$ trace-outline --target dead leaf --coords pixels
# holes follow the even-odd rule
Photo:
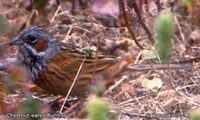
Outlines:
[[[157,57],[156,53],[154,52],[156,51],[150,50],[142,50],[142,53],[141,51],[143,59],[147,60],[152,59],[156,59]]]
[[[160,78],[156,78],[156,77],[151,80],[148,79],[143,76],[143,77],[138,78],[141,79],[138,81],[141,81],[143,87],[147,88],[153,91],[156,91],[156,89],[161,88],[163,84],[163,82]]]

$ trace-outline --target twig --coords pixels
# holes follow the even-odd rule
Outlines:
[[[78,70],[76,75],[70,88],[68,91],[68,92],[65,98],[61,108],[60,111],[61,114],[63,109],[64,108],[65,104],[66,103],[69,96],[76,82],[81,70],[86,59],[86,56],[85,56]]]
[[[141,24],[148,36],[151,42],[154,43],[154,41],[151,33],[149,28],[147,26],[143,21],[142,18],[142,14],[141,16],[140,11],[138,6],[135,0],[132,1],[132,6],[134,9],[139,19],[140,24]]]
[[[111,91],[124,81],[125,81],[127,77],[125,76],[124,76],[118,81],[117,82],[117,83],[109,88],[109,89],[104,92],[106,94],[110,91]]]
[[[142,52],[138,52],[140,53],[138,54],[134,63],[135,64],[137,64],[139,60],[140,56],[141,58]]]
[[[130,86],[124,89],[113,97],[113,99],[115,99],[126,92],[132,87],[133,87],[133,84],[130,85]]]
[[[96,71],[98,58],[99,53],[100,41],[102,41],[102,33],[100,33],[99,38],[97,42],[96,48],[97,48],[95,56],[94,67],[93,66],[94,69],[92,77],[92,83],[94,83]]]
[[[57,9],[52,18],[50,21],[51,24],[54,20],[55,18],[55,17],[58,13],[61,8],[61,5],[58,5]]]
[[[79,101],[74,104],[68,109],[67,110],[65,113],[66,114],[68,114],[79,105],[82,103]]]
[[[120,7],[123,13],[124,19],[126,24],[126,28],[127,27],[130,34],[133,39],[138,47],[141,49],[143,49],[143,48],[139,43],[137,40],[137,39],[129,24],[129,23],[126,12],[125,7],[124,0],[119,0],[120,6],[122,7]]]
[[[189,58],[175,62],[171,62],[174,64],[179,64],[182,63],[180,64],[187,63],[200,62],[200,57],[198,55],[197,57]]]
[[[118,103],[118,106],[122,106],[128,103],[134,102],[134,98],[131,98],[127,100],[122,102]]]
[[[64,41],[68,40],[69,38],[69,36],[71,32],[74,27],[74,25],[71,25],[69,28],[69,29],[63,40]]]
[[[176,24],[177,24],[178,31],[181,37],[181,40],[184,41],[185,41],[185,38],[181,30],[181,28],[177,18],[175,14],[174,16],[174,19]]]
[[[169,69],[173,70],[180,69],[192,69],[193,67],[192,65],[188,64],[131,64],[133,65],[128,65],[127,68],[128,70],[137,71],[144,71],[153,70],[151,69],[156,70],[165,70]]]
[[[33,21],[35,20],[36,16],[39,16],[39,12],[35,9],[33,9],[30,14],[27,20],[26,19],[26,23],[25,27],[28,26],[30,26]]]

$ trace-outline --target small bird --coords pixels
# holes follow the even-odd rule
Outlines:
[[[74,87],[72,90],[71,94],[79,96],[83,95],[89,90],[91,85],[94,81],[103,80],[103,81],[107,87],[114,81],[109,79],[117,75],[123,67],[118,64],[120,60],[113,56],[105,55],[97,55],[97,57],[94,55],[88,55],[86,51],[85,51],[79,47],[70,44],[64,43],[58,40],[54,37],[45,31],[45,27],[41,26],[33,26],[24,30],[17,36],[9,42],[9,45],[15,45],[19,46],[19,52],[18,59],[20,60],[20,64],[24,65],[30,75],[33,82],[40,87],[49,93],[53,94],[66,95],[71,85],[84,58],[86,58],[82,68]]]

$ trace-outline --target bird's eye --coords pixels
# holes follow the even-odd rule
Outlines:
[[[28,44],[32,45],[36,44],[37,40],[38,39],[34,36],[28,35],[26,38]]]

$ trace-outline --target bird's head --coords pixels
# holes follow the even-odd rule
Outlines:
[[[33,79],[37,78],[39,71],[46,65],[47,61],[53,57],[59,50],[60,49],[58,44],[60,44],[60,42],[55,38],[51,35],[46,32],[45,31],[45,27],[41,26],[34,26],[27,28],[20,33],[19,34],[19,35],[12,39],[9,43],[10,46],[15,45],[19,47],[19,56],[20,63],[25,64],[30,70],[32,74]]]
[[[33,26],[28,28],[27,28],[20,33],[19,35],[12,39],[9,43],[11,45],[16,45],[20,47],[24,46],[25,47],[33,48],[35,51],[40,52],[45,51],[54,40],[55,42],[55,38],[54,38],[43,30],[45,30],[45,27],[41,26]]]
[[[41,26],[34,26],[27,28],[20,33],[19,35],[12,39],[9,43],[10,46],[15,45],[19,46],[19,52],[18,57],[22,63],[24,63],[28,66],[33,64],[42,63],[42,65],[44,61],[48,61],[49,60],[54,56],[55,56],[60,49],[60,41],[59,41],[51,35],[46,32],[45,31],[45,27]]]

